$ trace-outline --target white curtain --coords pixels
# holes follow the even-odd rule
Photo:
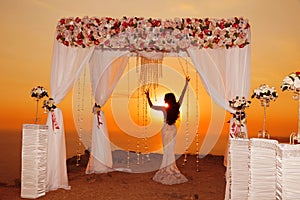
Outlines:
[[[243,48],[238,48],[238,47],[227,49],[207,49],[189,48],[188,52],[201,78],[202,82],[208,93],[216,104],[228,111],[234,113],[235,111],[229,105],[228,101],[232,99],[237,96],[245,96],[247,99],[250,91],[250,45]],[[202,146],[200,152],[206,155],[216,143],[219,137],[214,133],[208,133],[205,138]],[[247,134],[247,127],[244,127],[244,130]]]
[[[111,95],[125,68],[128,62],[130,51],[114,50],[95,49],[95,50],[90,62],[90,74],[93,94],[95,98],[96,103],[103,106]],[[112,166],[112,154],[110,145],[110,141],[108,136],[107,127],[105,120],[104,112],[102,110],[100,116],[102,123],[99,125],[97,118],[97,114],[95,114],[94,119],[92,130],[92,145],[91,156],[85,173],[102,173],[111,170]]]
[[[56,104],[60,103],[69,91],[73,86],[74,82],[78,79],[84,67],[89,60],[93,52],[94,48],[73,48],[67,47],[62,44],[55,41],[54,46],[50,82],[50,93]],[[59,129],[54,129],[53,131],[52,124],[53,117],[49,113],[47,123],[49,129],[48,150],[47,167],[48,174],[46,186],[47,185],[46,191],[55,190],[59,188],[69,189],[66,166],[66,148],[64,130],[63,116],[61,110],[57,108],[54,113],[54,117],[55,117],[59,126]]]
[[[49,128],[48,142],[47,165],[47,176],[46,191],[55,190],[61,188],[66,189],[70,189],[68,182],[66,162],[65,138],[62,112],[58,107],[53,111],[58,124],[58,128],[55,127],[51,113],[49,112],[47,120],[47,124]]]

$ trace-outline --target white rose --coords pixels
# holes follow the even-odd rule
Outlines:
[[[294,81],[294,84],[295,88],[300,88],[300,81],[298,77],[296,77]]]

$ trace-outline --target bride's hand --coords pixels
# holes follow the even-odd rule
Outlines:
[[[189,82],[190,81],[190,77],[188,76],[186,76],[186,82]]]
[[[148,98],[149,95],[149,89],[147,89],[143,92],[145,93]]]

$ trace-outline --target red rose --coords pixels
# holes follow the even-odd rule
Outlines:
[[[215,37],[214,40],[215,43],[217,43],[221,40],[219,38]]]
[[[210,22],[207,18],[205,22],[207,26],[209,26],[211,22]]]
[[[65,19],[61,19],[60,22],[60,24],[65,24],[66,22],[66,20]]]
[[[238,28],[240,26],[236,23],[235,22],[232,26],[235,28]]]
[[[133,23],[133,19],[131,18],[128,23],[130,27],[131,26],[132,28]]]
[[[204,33],[207,35],[211,34],[210,33],[210,30],[206,29],[204,29]]]
[[[76,17],[75,22],[78,23],[82,20],[78,17]]]
[[[191,24],[192,22],[193,21],[189,18],[186,19],[186,20],[188,24]]]
[[[58,34],[56,38],[56,40],[58,40],[63,36],[60,34]]]
[[[202,40],[204,36],[202,32],[197,35],[199,36]]]
[[[65,46],[69,46],[69,42],[68,41],[64,41],[63,43]]]
[[[83,40],[82,39],[78,39],[80,40],[76,40],[78,41],[76,42],[78,45],[82,45],[83,44]]]
[[[224,21],[223,23],[222,21],[219,25],[220,29],[224,29],[225,27]]]
[[[77,36],[78,39],[82,39],[82,34],[80,32]]]
[[[120,28],[118,28],[120,27],[116,28],[116,33],[119,33],[120,32]]]
[[[124,21],[122,24],[122,26],[126,29],[128,27],[128,23]]]
[[[74,26],[72,25],[70,25],[68,29],[72,31],[74,30]]]
[[[300,72],[298,72],[294,73],[298,76],[300,75]]]
[[[155,24],[156,24],[157,27],[161,25],[161,21],[157,20]]]
[[[245,46],[245,44],[243,44],[239,45],[240,48],[244,48]]]

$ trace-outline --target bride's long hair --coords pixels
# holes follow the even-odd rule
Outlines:
[[[168,106],[166,109],[167,113],[167,116],[166,123],[170,125],[174,124],[178,118],[180,113],[179,109],[180,105],[179,104],[176,100],[175,95],[172,93],[168,93],[166,94],[164,99]]]

